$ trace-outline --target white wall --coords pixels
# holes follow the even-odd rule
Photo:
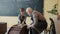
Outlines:
[[[16,16],[0,16],[0,22],[7,22],[7,27],[10,27],[16,24],[18,24],[18,17]],[[28,26],[32,21],[31,22],[30,17],[27,17],[26,23],[27,23]]]
[[[0,16],[0,22],[7,22],[7,26],[10,27],[13,25],[18,23],[18,20],[16,16]]]

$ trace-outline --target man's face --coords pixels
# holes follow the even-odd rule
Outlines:
[[[30,17],[32,13],[32,9],[28,9],[27,13]]]

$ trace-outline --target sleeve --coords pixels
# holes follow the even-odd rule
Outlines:
[[[20,16],[19,14],[18,17],[18,22],[21,23]]]
[[[35,11],[32,15],[33,15],[33,19],[34,23],[31,25],[33,26],[37,24],[38,22],[38,15]]]

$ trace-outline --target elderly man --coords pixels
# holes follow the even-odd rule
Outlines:
[[[47,28],[47,24],[46,20],[43,15],[39,12],[34,10],[30,7],[29,6],[26,10],[27,14],[30,16],[32,21],[33,21],[30,27],[30,34],[40,34],[43,30]]]

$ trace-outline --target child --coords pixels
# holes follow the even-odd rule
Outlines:
[[[22,8],[20,10],[20,14],[18,16],[18,20],[19,18],[18,24],[25,23],[23,24],[27,24],[24,22],[26,21],[25,10],[26,9]]]

